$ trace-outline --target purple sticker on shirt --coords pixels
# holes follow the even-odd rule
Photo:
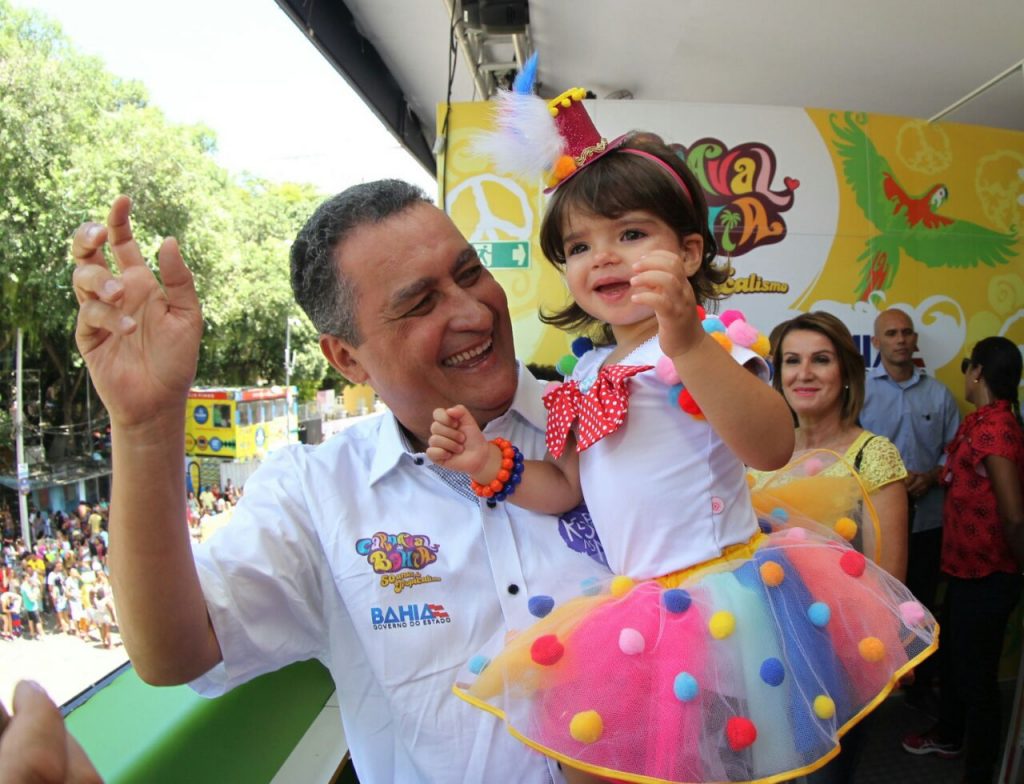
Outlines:
[[[608,563],[595,527],[585,503],[581,504],[559,517],[559,532],[569,548],[577,552],[584,553],[599,563],[607,567]]]

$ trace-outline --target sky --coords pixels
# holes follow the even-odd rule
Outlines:
[[[141,81],[148,90],[151,104],[160,108],[172,122],[203,124],[213,129],[218,141],[217,162],[234,173],[246,171],[271,180],[312,183],[326,193],[334,193],[359,182],[385,177],[407,179],[436,194],[434,179],[407,153],[273,0],[178,0],[173,3],[113,0],[12,0],[15,7],[37,9],[58,23],[77,50],[100,57],[112,74]]]

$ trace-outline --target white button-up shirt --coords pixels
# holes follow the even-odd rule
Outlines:
[[[583,579],[609,576],[584,515],[558,519],[499,502],[494,509],[449,487],[423,455],[409,452],[395,417],[388,413],[349,428],[322,446],[279,449],[246,483],[245,494],[230,524],[195,551],[202,586],[224,661],[191,685],[202,694],[214,696],[261,674],[299,660],[317,658],[330,669],[337,688],[344,728],[360,780],[366,784],[390,782],[486,782],[513,778],[524,783],[561,780],[555,765],[511,737],[498,719],[452,696],[457,670],[494,635],[526,627],[535,620],[526,609],[529,597],[542,593],[562,598],[578,594]],[[518,391],[510,411],[487,425],[486,435],[507,437],[533,460],[545,455],[542,386],[520,366]]]

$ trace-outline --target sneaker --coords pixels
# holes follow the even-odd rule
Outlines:
[[[918,734],[912,733],[905,736],[902,742],[902,747],[906,752],[917,755],[934,754],[943,759],[952,759],[958,757],[962,752],[962,744],[946,742],[939,739],[933,729],[927,732]]]

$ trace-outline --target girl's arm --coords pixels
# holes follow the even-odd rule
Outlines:
[[[698,234],[684,238],[681,255],[662,250],[652,251],[635,264],[631,284],[637,291],[632,297],[633,302],[652,306],[658,321],[660,346],[664,354],[670,358],[684,386],[690,393],[717,434],[741,461],[753,468],[767,471],[782,468],[792,457],[795,439],[792,417],[783,397],[738,363],[703,330],[698,317],[696,299],[688,278],[700,268],[703,245]]]
[[[870,497],[877,513],[881,527],[882,551],[879,566],[901,582],[905,582],[906,578],[908,547],[908,501],[905,483],[901,481],[893,481],[875,490]]]
[[[487,440],[472,416],[464,406],[458,405],[448,409],[436,409],[426,454],[436,464],[466,474],[477,483],[486,484],[495,479],[501,467],[502,454],[498,447]],[[559,514],[572,509],[582,501],[579,476],[577,451],[574,444],[570,442],[559,459],[553,461],[539,460],[525,460],[522,480],[507,501],[526,509],[544,514]]]
[[[1013,555],[1019,566],[1024,567],[1024,500],[1016,464],[1007,458],[997,455],[987,455],[983,461],[995,494],[999,519]]]

